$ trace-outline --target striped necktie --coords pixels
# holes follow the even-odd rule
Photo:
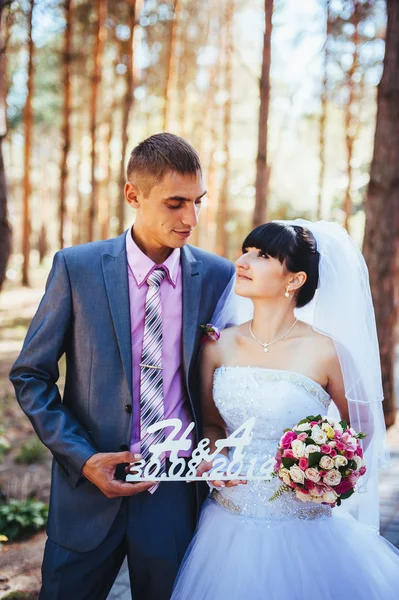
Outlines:
[[[146,297],[144,331],[142,353],[140,383],[140,418],[141,452],[143,459],[148,461],[150,457],[149,447],[164,440],[164,434],[163,430],[151,434],[147,434],[147,428],[151,425],[163,420],[164,416],[163,389],[162,362],[162,312],[160,286],[166,273],[161,269],[156,269],[147,278],[148,289]],[[165,457],[161,461],[162,468],[159,474],[165,471]],[[160,483],[156,483],[149,491],[153,494]]]

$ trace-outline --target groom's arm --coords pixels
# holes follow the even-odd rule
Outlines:
[[[10,378],[15,388],[17,399],[22,409],[29,418],[38,437],[50,450],[65,473],[70,479],[72,485],[76,486],[80,478],[83,465],[97,451],[88,433],[71,411],[62,403],[57,383],[59,376],[58,361],[65,351],[73,314],[70,283],[66,264],[62,251],[55,255],[53,265],[46,286],[46,291],[29,328],[22,350],[10,373]]]

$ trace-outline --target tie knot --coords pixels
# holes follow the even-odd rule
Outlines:
[[[150,288],[151,287],[159,287],[159,286],[164,278],[166,272],[162,269],[156,269],[148,276],[146,281]]]

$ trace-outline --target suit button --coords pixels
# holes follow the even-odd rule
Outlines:
[[[122,444],[120,447],[120,451],[127,451],[129,450],[129,446],[126,444]]]
[[[131,404],[127,404],[126,406],[125,404],[125,410],[128,414],[132,414],[132,406]]]

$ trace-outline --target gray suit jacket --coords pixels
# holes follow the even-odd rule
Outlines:
[[[118,511],[121,499],[107,499],[93,484],[81,477],[81,469],[87,459],[96,452],[116,452],[126,448],[130,442],[132,417],[131,413],[132,397],[130,318],[125,234],[117,238],[65,249],[57,253],[47,282],[46,291],[28,331],[22,350],[10,374],[19,404],[31,421],[38,436],[54,455],[49,518],[47,531],[50,538],[64,547],[80,551],[92,550],[104,539]],[[181,253],[183,286],[183,350],[182,363],[187,394],[197,426],[197,435],[201,437],[198,354],[202,331],[198,325],[209,322],[219,298],[234,273],[234,266],[228,261],[194,247],[184,246]],[[56,384],[59,376],[58,361],[65,352],[67,369],[64,394],[62,399]]]

